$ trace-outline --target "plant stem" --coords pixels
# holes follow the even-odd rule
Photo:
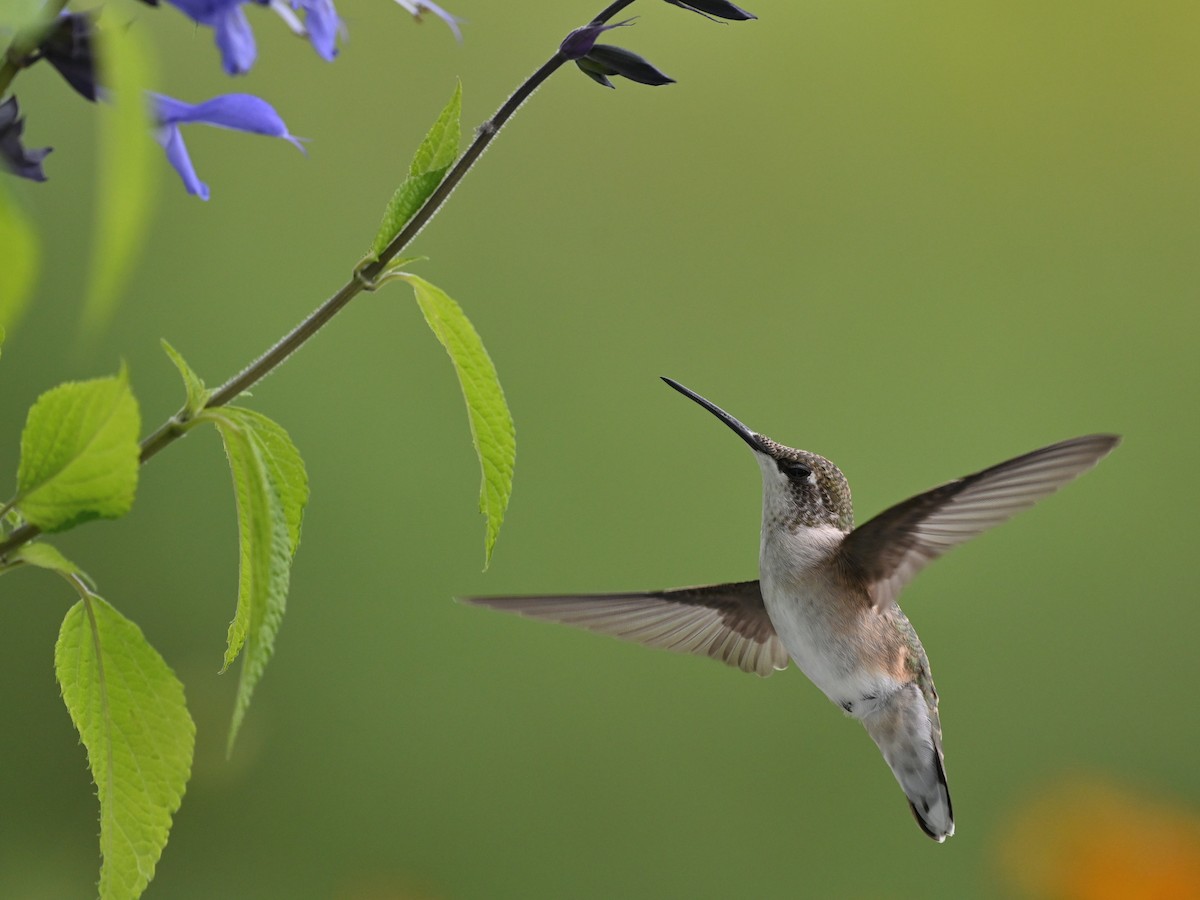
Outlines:
[[[633,3],[635,0],[616,0],[592,20],[593,24],[601,24],[608,21],[621,11]]]
[[[4,96],[19,71],[25,67],[28,57],[35,52],[42,41],[54,26],[60,12],[65,8],[67,0],[50,0],[42,11],[36,22],[19,32],[10,43],[4,54],[3,62],[0,66],[0,99]]]
[[[3,558],[9,552],[27,543],[41,533],[41,529],[36,526],[26,523],[13,531],[3,543],[0,543],[0,558]]]
[[[225,405],[263,379],[312,337],[362,291],[372,289],[375,281],[435,215],[507,121],[544,81],[568,60],[558,50],[522,84],[477,131],[474,140],[413,217],[374,261],[362,267],[335,293],[261,356],[214,391],[204,407],[211,408]],[[140,462],[144,463],[186,433],[187,409],[181,409],[140,443]],[[0,561],[11,551],[35,538],[41,531],[37,526],[27,523],[17,528],[0,543]],[[636,0],[615,0],[594,19],[592,23],[605,23]],[[53,0],[60,8],[65,1]]]

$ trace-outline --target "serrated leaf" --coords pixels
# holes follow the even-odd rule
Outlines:
[[[460,80],[456,85],[453,95],[418,148],[411,163],[409,174],[415,176],[429,172],[448,168],[457,159],[461,135],[461,109],[462,89]]]
[[[239,539],[239,588],[235,616],[229,627],[222,672],[236,659],[245,642],[255,608],[265,608],[271,585],[271,554],[276,514],[282,523],[282,511],[272,496],[263,461],[252,436],[223,409],[205,411],[201,418],[215,423],[223,442],[234,483]]]
[[[452,97],[418,148],[410,166],[408,176],[395,191],[388,205],[372,247],[370,258],[377,259],[389,243],[403,228],[442,181],[446,173],[457,157],[461,136],[461,82],[459,82]]]
[[[131,900],[138,897],[152,878],[188,781],[193,757],[195,729],[185,703],[182,685],[137,627],[100,597],[88,594],[67,612],[55,648],[55,671],[67,709],[85,747],[100,806],[100,847],[103,860],[98,891],[102,900]]]
[[[211,393],[206,387],[202,379],[195,373],[177,350],[164,339],[161,339],[161,344],[165,352],[176,367],[184,381],[186,393],[186,404],[185,408],[189,416],[194,416],[203,409]]]
[[[123,367],[117,376],[81,382],[67,382],[46,392],[31,407],[22,436],[17,495],[11,503],[30,522],[45,531],[60,531],[93,518],[117,518],[128,512],[133,502],[138,479],[140,414]]]
[[[0,248],[3,248],[4,262],[0,267],[0,328],[11,328],[19,319],[24,311],[36,279],[40,255],[40,242],[30,222],[21,209],[0,185]]]
[[[227,748],[230,753],[254,690],[272,654],[275,638],[285,610],[293,545],[291,520],[280,494],[290,492],[289,506],[295,502],[296,487],[280,489],[273,482],[272,471],[286,471],[291,464],[280,449],[278,435],[263,438],[257,425],[245,409],[221,408],[203,411],[201,418],[216,423],[225,447],[234,481],[239,529],[239,590],[235,616],[229,627],[223,671],[245,650]],[[294,533],[298,541],[299,519],[297,515]]]
[[[98,109],[99,146],[97,160],[97,196],[90,269],[84,306],[83,327],[93,335],[108,324],[135,263],[145,245],[152,212],[152,203],[163,167],[154,140],[144,92],[156,81],[150,47],[143,31],[111,20],[107,28],[95,31],[100,79],[111,102]]]
[[[468,409],[472,437],[482,471],[480,508],[487,518],[485,545],[485,569],[490,559],[510,497],[515,457],[515,429],[495,368],[479,336],[457,303],[440,289],[415,275],[396,275],[411,285],[427,322],[452,359]]]
[[[225,407],[225,413],[235,416],[243,426],[249,429],[257,441],[267,472],[268,478],[278,497],[288,528],[290,552],[293,556],[299,543],[304,510],[309,498],[308,476],[302,457],[285,429],[272,419],[256,411],[239,407]]]

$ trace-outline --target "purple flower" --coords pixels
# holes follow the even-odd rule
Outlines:
[[[292,7],[305,10],[305,30],[312,46],[321,57],[327,61],[332,61],[337,55],[337,39],[343,28],[342,23],[331,0],[292,0]]]
[[[11,96],[0,105],[0,166],[18,176],[37,181],[46,181],[46,176],[42,168],[42,160],[52,151],[49,147],[31,150],[24,147],[22,143],[24,120],[20,118],[19,107],[15,96]]]
[[[254,36],[242,7],[244,0],[168,0],[171,4],[198,23],[213,28],[216,43],[220,51],[224,70],[231,75],[245,74],[249,70],[256,58],[256,46]]]
[[[336,44],[339,37],[343,36],[345,28],[338,16],[331,0],[268,0],[272,10],[277,13],[291,31],[298,36],[308,39],[318,54],[327,61],[332,61],[338,53]],[[302,23],[293,10],[302,9],[305,13],[305,22]]]
[[[165,150],[168,160],[180,175],[188,192],[206,201],[209,197],[209,188],[197,176],[178,126],[183,124],[200,123],[250,133],[282,138],[304,151],[299,139],[290,134],[284,122],[271,105],[257,96],[246,94],[231,94],[221,95],[199,104],[192,105],[164,95],[150,94],[153,106],[152,115],[158,127],[156,137]]]
[[[427,11],[432,13],[446,23],[458,41],[462,42],[462,34],[458,26],[461,20],[429,0],[395,0],[398,4],[412,15],[419,22],[423,13]]]
[[[256,42],[243,8],[247,2],[270,6],[279,15],[293,32],[307,38],[321,57],[331,61],[337,54],[336,41],[344,28],[331,0],[244,0],[169,0],[169,2],[195,21],[214,29],[215,40],[221,54],[223,67],[229,75],[245,74],[256,60]],[[293,9],[304,10],[305,22],[302,26]]]

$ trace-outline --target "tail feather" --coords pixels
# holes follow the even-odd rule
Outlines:
[[[917,823],[930,838],[940,842],[954,833],[953,809],[945,776],[938,730],[931,719],[928,707],[917,685],[911,684],[898,691],[876,710],[863,719],[863,724],[877,745],[904,792]]]
[[[943,842],[945,838],[954,834],[954,825],[952,804],[947,786],[940,747],[935,745],[934,761],[936,769],[937,788],[932,794],[932,803],[929,794],[923,794],[920,809],[906,789],[906,795],[909,799],[909,806],[918,824],[927,836],[939,842]]]

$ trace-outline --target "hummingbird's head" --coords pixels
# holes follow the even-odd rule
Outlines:
[[[763,474],[764,492],[764,517],[792,530],[802,527],[830,526],[849,531],[853,526],[853,514],[850,490],[846,478],[837,466],[827,459],[811,452],[788,447],[750,429],[716,405],[675,381],[664,377],[665,382],[715,415],[748,444],[754,452]]]

